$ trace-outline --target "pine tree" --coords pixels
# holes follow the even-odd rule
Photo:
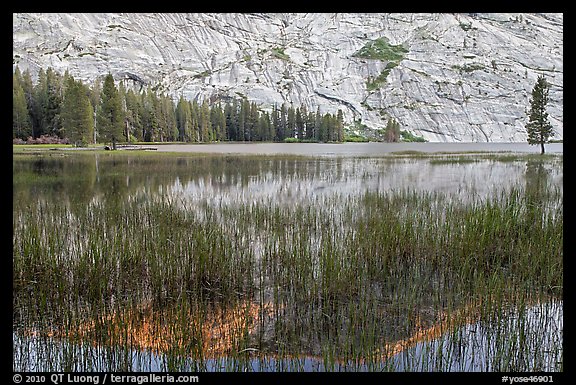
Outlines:
[[[34,121],[34,102],[35,104],[34,95],[34,87],[30,73],[28,69],[22,73],[22,88],[23,88],[26,100],[29,117],[30,120],[31,136],[34,137],[35,128]]]
[[[286,133],[286,137],[293,138],[297,137],[296,136],[296,117],[295,108],[291,104],[287,111],[287,122]]]
[[[528,137],[528,143],[531,145],[536,145],[540,144],[542,155],[545,151],[544,144],[548,142],[550,137],[554,135],[551,124],[548,119],[548,113],[546,112],[546,108],[548,101],[549,85],[544,76],[540,74],[532,91],[532,97],[530,101],[531,106],[529,114],[529,122],[526,126]]]
[[[258,138],[259,134],[257,133],[258,123],[260,115],[257,104],[254,102],[250,103],[250,108],[247,119],[247,129],[246,131],[248,135],[247,138],[248,141],[257,140],[262,140]]]
[[[62,127],[63,135],[69,139],[71,143],[77,146],[81,146],[85,145],[93,140],[94,121],[93,120],[93,109],[90,101],[88,88],[83,85],[81,81],[75,81],[70,75],[66,80],[66,85],[63,103],[61,108],[62,122]]]
[[[176,117],[179,136],[179,141],[189,142],[192,140],[191,123],[191,115],[190,106],[188,102],[181,96],[178,102],[176,110]]]
[[[17,72],[13,76],[13,138],[27,139],[26,138],[32,135],[32,127],[28,111],[25,93],[21,83],[22,81],[20,74],[17,68]]]
[[[398,142],[400,139],[400,125],[395,119],[391,118],[388,121],[384,134],[386,143],[387,142]]]
[[[336,120],[335,125],[336,123],[335,131],[336,129],[336,140],[341,143],[344,139],[344,118],[342,110],[339,109],[337,113]]]
[[[271,125],[274,127],[275,131],[275,135],[270,139],[277,141],[279,140],[278,136],[279,134],[278,132],[280,124],[280,115],[278,109],[276,105],[274,105],[272,112],[271,121],[272,119]]]
[[[338,137],[336,127],[336,118],[333,114],[327,113],[326,115],[328,119],[327,118],[328,126],[328,141],[333,142],[334,142],[338,141]]]
[[[124,120],[121,102],[118,90],[115,86],[113,76],[110,74],[106,75],[100,96],[100,102],[97,114],[97,126],[99,135],[105,142],[112,143],[114,151],[116,148],[116,143],[122,138],[124,130]]]
[[[36,138],[44,134],[59,135],[61,127],[60,112],[60,108],[62,101],[62,91],[61,76],[50,67],[46,71],[39,69],[37,85],[34,88],[34,96],[35,102],[33,108],[33,125],[37,128],[33,131]]]
[[[318,140],[321,142],[329,142],[330,140],[330,114],[326,114],[320,117],[321,121],[319,126],[318,135]]]
[[[33,92],[34,97],[33,98],[34,102],[32,108],[32,123],[34,128],[34,139],[40,136],[46,132],[45,106],[46,104],[47,94],[46,71],[41,67],[37,76],[37,81],[34,87]]]
[[[226,136],[227,140],[231,141],[235,141],[237,137],[237,129],[236,125],[237,119],[236,106],[237,108],[236,102],[234,98],[233,104],[227,103],[225,106],[224,112],[226,121]]]
[[[94,110],[94,132],[93,143],[97,143],[97,114],[100,102],[100,97],[102,89],[102,85],[100,79],[96,78],[92,85],[90,89],[89,97]]]
[[[303,115],[304,115],[304,117],[306,112],[304,106],[302,109],[302,112],[300,108],[296,108],[295,119],[295,136],[299,139],[304,139],[305,131],[305,127]]]
[[[238,118],[238,140],[243,141],[247,140],[246,137],[246,128],[249,111],[249,102],[244,98],[240,103],[240,108]],[[248,135],[249,137],[249,132]]]
[[[264,112],[260,117],[259,122],[260,129],[262,133],[262,140],[265,141],[270,141],[274,139],[275,133],[274,128],[271,123],[271,118],[269,113],[268,112]]]
[[[211,134],[212,134],[211,130],[210,109],[207,100],[203,100],[202,104],[199,110],[199,126],[200,142],[211,142]]]
[[[131,141],[134,139],[138,140],[142,140],[141,134],[142,130],[141,117],[141,106],[138,98],[134,91],[130,89],[126,93],[126,122],[128,134],[128,140]]]
[[[285,104],[286,103],[283,103],[280,110],[280,116],[279,123],[277,127],[277,140],[280,141],[284,141],[284,139],[288,136],[289,136],[287,132],[287,108]]]
[[[316,121],[314,112],[310,111],[307,115],[305,121],[306,130],[305,133],[305,138],[308,140],[316,140],[316,130],[315,121]]]
[[[320,106],[318,106],[315,115],[314,120],[315,118],[314,125],[314,134],[313,136],[314,140],[319,141],[323,141],[326,139],[321,139],[322,133],[322,123],[323,121],[322,116],[320,110]]]
[[[149,142],[159,140],[159,114],[158,101],[156,96],[149,86],[147,91],[142,93],[141,97],[142,99],[142,120],[143,140]]]
[[[200,107],[197,101],[195,100],[190,103],[191,118],[191,122],[192,142],[200,142],[201,138],[200,133]]]
[[[178,135],[173,134],[177,131],[176,122],[174,106],[172,100],[168,95],[162,94],[159,98],[159,102],[158,106],[159,110],[160,132],[160,140],[163,141],[167,140],[170,141],[174,141]]]
[[[210,117],[212,128],[213,136],[215,141],[221,141],[225,140],[226,127],[226,121],[223,110],[219,104],[213,106],[210,110]]]
[[[227,140],[227,130],[226,125],[227,123],[226,116],[223,109],[219,105],[219,111],[217,120],[220,127],[217,138],[219,141],[223,141]]]
[[[44,111],[45,127],[45,132],[53,136],[61,136],[61,127],[60,106],[61,108],[63,94],[62,77],[50,67],[47,68],[46,75],[45,103],[43,107]]]
[[[126,97],[127,91],[125,86],[123,82],[119,82],[118,89],[118,96],[120,100],[121,110],[122,110],[123,124],[123,135],[126,140],[129,140],[130,136],[128,120],[126,114],[127,116],[127,107],[126,102],[127,104]]]

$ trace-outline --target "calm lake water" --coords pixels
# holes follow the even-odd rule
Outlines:
[[[415,151],[428,153],[443,152],[451,152],[460,153],[476,151],[483,152],[505,152],[540,153],[540,147],[528,145],[527,143],[508,142],[502,143],[391,143],[369,142],[367,143],[339,143],[335,144],[305,143],[245,143],[164,145],[157,146],[159,151],[174,152],[218,153],[229,154],[237,153],[242,154],[282,154],[324,156],[375,156],[388,154],[396,152]],[[552,143],[545,145],[545,151],[549,153],[563,153],[563,143]]]
[[[14,370],[61,370],[75,364],[74,370],[112,370],[159,371],[172,370],[174,357],[151,351],[100,346],[89,341],[71,342],[56,338],[37,337],[26,329],[27,316],[34,319],[35,291],[43,273],[51,283],[50,270],[42,270],[43,266],[73,266],[76,260],[86,260],[83,253],[103,257],[104,266],[119,277],[107,288],[112,292],[116,283],[130,282],[138,307],[152,286],[139,287],[153,268],[162,269],[163,263],[132,239],[140,239],[172,259],[170,265],[179,274],[178,258],[192,258],[195,245],[188,232],[192,225],[199,234],[205,227],[212,246],[232,247],[229,257],[241,255],[229,274],[245,269],[251,280],[265,288],[256,294],[257,311],[261,312],[259,332],[271,341],[282,336],[297,347],[326,352],[324,344],[349,325],[350,318],[362,308],[364,322],[372,328],[369,336],[364,335],[365,326],[349,329],[350,340],[381,344],[376,338],[408,338],[408,309],[393,296],[411,297],[428,308],[421,312],[423,323],[430,326],[438,322],[430,309],[440,286],[449,291],[453,277],[416,269],[413,275],[423,281],[394,286],[402,276],[365,286],[375,292],[365,300],[336,300],[328,307],[329,300],[305,289],[317,285],[328,267],[344,271],[351,266],[329,264],[317,246],[327,235],[319,230],[330,229],[335,254],[344,249],[344,240],[363,234],[355,225],[376,208],[369,206],[378,194],[411,192],[432,194],[430,211],[441,211],[452,202],[491,202],[509,191],[541,191],[532,203],[547,205],[548,192],[563,195],[563,144],[552,144],[545,147],[552,157],[524,156],[540,149],[523,143],[457,144],[417,143],[283,144],[260,143],[251,144],[163,145],[150,154],[114,153],[47,152],[42,155],[16,155],[13,161],[13,201],[14,227],[31,238],[21,243],[16,237],[13,243],[22,249],[37,251],[51,263],[37,265],[18,254],[19,275],[33,278],[17,282],[21,308],[14,308],[14,325],[25,331],[13,334]],[[266,356],[256,359],[205,359],[199,369],[195,361],[184,358],[177,366],[181,370],[327,371],[415,370],[478,371],[497,370],[491,358],[504,354],[519,358],[510,349],[539,350],[521,365],[554,371],[562,357],[562,301],[531,304],[518,315],[512,311],[496,323],[471,322],[429,341],[416,341],[402,352],[371,366],[331,361],[328,368],[320,355],[288,359]],[[98,275],[90,263],[67,272],[72,284]],[[422,214],[418,204],[407,194],[397,213],[406,217]],[[60,231],[71,239],[66,243],[56,237],[47,247],[41,243],[46,234]],[[265,303],[277,300],[274,308],[284,316],[265,318]],[[144,215],[145,222],[132,223],[139,214],[138,206],[155,209]],[[141,331],[133,336],[149,341],[146,317]],[[123,248],[127,244],[139,254],[139,266]],[[291,271],[296,260],[309,270]],[[36,222],[54,224],[50,229],[34,227]],[[135,273],[143,276],[122,276],[136,265]],[[312,337],[309,314],[316,316]],[[173,207],[185,214],[181,217],[168,210]],[[71,303],[70,315],[82,305]],[[296,293],[310,294],[303,303]],[[94,302],[104,308],[115,302]],[[115,213],[129,212],[125,221]],[[413,151],[432,154],[392,154]],[[273,224],[286,220],[280,231]],[[44,288],[48,294],[55,288],[50,284]],[[170,225],[156,233],[162,222]],[[88,230],[76,230],[89,222]],[[57,255],[42,252],[44,246]],[[507,266],[496,271],[508,274]],[[211,238],[213,234],[223,234],[224,238]],[[127,226],[131,235],[121,235]],[[150,203],[161,202],[167,206],[155,206]],[[290,281],[283,280],[289,270]],[[158,154],[163,151],[183,154]],[[163,282],[153,282],[169,289]],[[281,330],[279,321],[287,322]]]
[[[58,199],[83,198],[89,201],[95,197],[113,194],[168,194],[180,199],[209,205],[248,202],[270,202],[275,205],[296,202],[310,202],[331,196],[338,196],[340,200],[366,193],[407,190],[445,193],[460,199],[482,198],[499,190],[530,184],[537,177],[540,182],[561,188],[563,182],[562,155],[541,163],[538,157],[530,158],[503,153],[500,158],[487,154],[416,156],[369,156],[367,151],[361,149],[371,147],[372,143],[348,144],[277,144],[282,148],[304,153],[308,147],[317,156],[308,158],[294,158],[275,155],[268,158],[236,156],[238,151],[247,150],[243,154],[248,155],[274,148],[276,144],[183,145],[175,148],[203,153],[206,149],[223,151],[209,156],[173,155],[162,157],[155,153],[148,156],[125,154],[118,156],[111,154],[83,154],[79,156],[47,156],[23,159],[15,157],[13,165],[15,201],[22,187],[43,188],[45,194],[57,193]],[[340,150],[345,156],[330,155],[322,149],[326,147]],[[387,143],[374,143],[375,148],[387,147]],[[158,147],[167,152],[173,145]],[[33,176],[40,186],[28,179]],[[364,154],[355,157],[351,151]],[[423,143],[428,148],[434,144]],[[454,147],[442,145],[443,149]],[[505,148],[510,151],[514,146]]]
[[[428,372],[436,371],[461,372],[476,372],[499,371],[498,367],[491,366],[490,357],[496,352],[502,353],[502,340],[493,339],[490,332],[495,326],[482,323],[467,324],[457,330],[427,342],[419,342],[412,347],[381,362],[333,362],[328,367],[322,358],[306,356],[282,359],[274,357],[250,358],[249,354],[242,362],[225,358],[197,361],[188,359],[181,363],[181,370],[193,372],[198,371],[218,372],[227,371],[256,372],[307,372],[340,371],[344,372],[395,371]],[[111,366],[109,361],[97,358],[110,354],[105,348],[67,343],[49,338],[48,345],[43,344],[38,338],[22,337],[13,334],[13,344],[24,354],[16,356],[15,368],[24,368],[28,371],[44,371],[62,367],[68,353],[77,355],[77,367],[70,369],[83,371],[87,368],[81,362],[90,362],[94,371],[135,371],[164,372],[169,371],[169,358],[163,355],[148,351],[126,350],[119,353],[117,360],[118,367]],[[528,341],[532,348],[545,352],[536,358],[527,356],[528,366],[538,367],[545,372],[555,371],[557,357],[552,353],[557,345],[562,343],[563,333],[563,304],[558,302],[530,306],[521,318],[513,313],[500,322],[502,327],[508,330],[518,327],[517,323],[524,323],[522,339]],[[49,359],[53,362],[48,366],[37,366],[36,362],[44,362]],[[444,351],[441,359],[428,352]],[[541,324],[546,324],[549,333],[541,333]]]

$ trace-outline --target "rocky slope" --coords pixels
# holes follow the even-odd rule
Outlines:
[[[257,102],[265,109],[283,102],[305,105],[314,112],[319,106],[322,113],[343,109],[347,122],[360,121],[372,129],[384,128],[389,117],[397,118],[403,129],[432,141],[526,141],[526,114],[531,90],[539,74],[544,74],[552,85],[548,110],[558,140],[563,136],[563,14],[338,14],[317,13],[277,14],[230,14],[13,14],[13,64],[34,74],[38,68],[51,66],[62,72],[67,69],[76,77],[88,81],[109,72],[135,86],[157,86],[176,97],[222,99],[244,97]]]

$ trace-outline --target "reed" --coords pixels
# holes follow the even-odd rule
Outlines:
[[[307,159],[245,159],[235,164],[223,159],[197,157],[184,160],[182,166],[195,167],[194,185],[206,190],[211,183],[218,195],[208,199],[188,190],[189,199],[169,192],[164,184],[122,190],[121,183],[129,173],[112,176],[117,193],[53,199],[49,192],[35,200],[24,190],[15,193],[13,230],[13,315],[15,370],[171,370],[268,370],[304,370],[311,366],[319,370],[456,370],[483,367],[489,370],[562,370],[561,327],[554,316],[535,318],[532,308],[552,314],[563,295],[563,196],[561,188],[543,183],[519,183],[486,196],[461,199],[451,193],[411,189],[367,190],[360,194],[299,192],[301,179],[323,177],[317,162]],[[268,183],[288,183],[290,200],[278,201],[250,190],[251,179],[267,173],[284,176],[283,182],[272,179]],[[163,166],[146,157],[135,169],[148,165],[147,173],[162,179]],[[240,184],[247,194],[235,200],[225,193],[228,186]],[[20,185],[39,186],[26,175],[17,177]],[[133,167],[118,159],[107,167]],[[475,364],[457,359],[463,355],[477,357]],[[341,160],[333,168],[348,166]],[[470,338],[476,332],[482,340]]]

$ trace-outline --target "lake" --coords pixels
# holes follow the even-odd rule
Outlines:
[[[377,156],[396,152],[415,151],[428,153],[453,152],[457,153],[474,152],[507,152],[540,153],[540,147],[516,142],[490,143],[396,143],[368,142],[366,143],[247,143],[229,143],[158,145],[158,151],[175,152],[182,152],[234,154],[283,154],[325,156]],[[545,151],[549,153],[563,153],[563,143],[551,143],[545,145]]]
[[[563,206],[563,160],[561,144],[544,157],[522,144],[496,145],[503,152],[487,153],[484,145],[456,146],[416,143],[408,146],[379,143],[329,144],[261,144],[166,145],[148,153],[57,151],[13,155],[13,370],[210,371],[235,370],[278,371],[372,371],[484,370],[497,371],[562,370]],[[192,149],[196,152],[162,153],[174,149]]]

